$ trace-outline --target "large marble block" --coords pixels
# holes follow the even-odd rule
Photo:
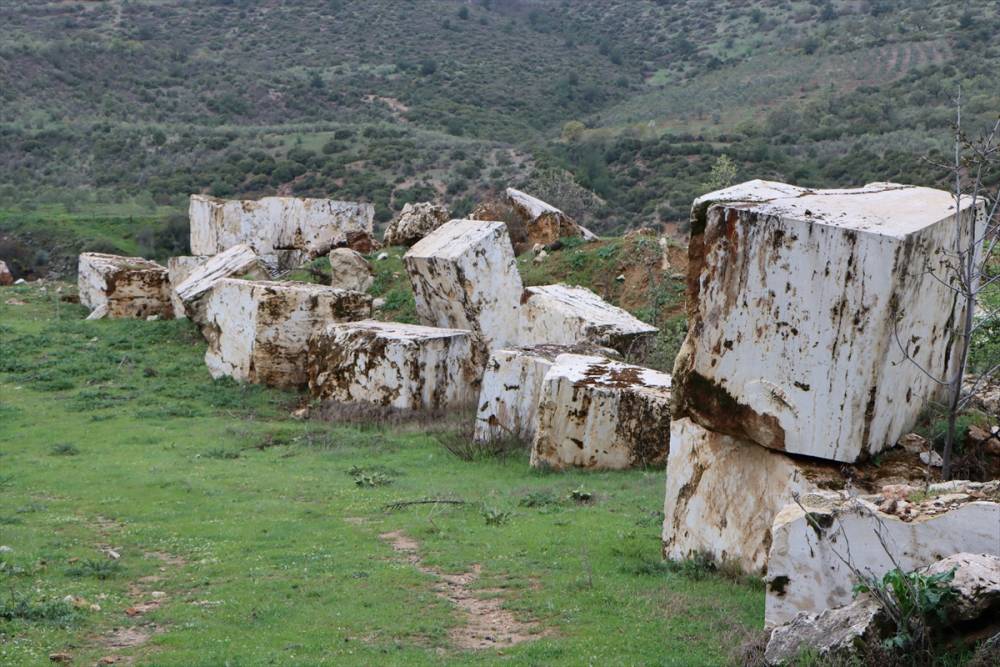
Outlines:
[[[184,315],[199,325],[205,324],[205,301],[213,288],[220,280],[231,277],[261,280],[269,278],[267,268],[250,246],[243,244],[238,244],[204,261],[197,267],[193,268],[182,282],[174,287],[177,298],[183,306]]]
[[[151,316],[171,318],[173,313],[168,272],[166,268],[152,261],[137,257],[129,257],[100,253],[84,253],[79,256],[78,267],[78,285],[80,302],[92,310],[91,319],[103,317],[116,318],[135,318],[144,319]]]

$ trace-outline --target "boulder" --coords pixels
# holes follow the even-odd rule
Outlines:
[[[389,224],[385,232],[383,241],[386,246],[397,245],[412,246],[439,227],[449,221],[450,216],[445,206],[427,202],[405,204],[398,217]]]
[[[329,257],[331,272],[331,286],[339,288],[361,292],[367,292],[374,282],[374,272],[369,262],[358,252],[349,248],[336,248],[330,252]]]
[[[520,300],[521,304],[518,339],[520,346],[532,346],[546,344],[564,345],[589,344],[609,347],[626,356],[640,355],[654,340],[658,329],[637,319],[626,311],[608,303],[592,291],[582,287],[557,284],[525,288]]]
[[[171,299],[175,317],[181,319],[186,318],[183,302],[177,294],[177,287],[190,275],[192,271],[206,262],[211,257],[207,256],[176,256],[168,258],[167,267],[171,288]]]
[[[754,181],[697,198],[692,213],[687,295],[689,332],[675,365],[675,417],[689,417],[707,428],[778,450],[849,463],[879,453],[908,431],[927,402],[940,397],[942,389],[905,357],[896,342],[896,330],[920,364],[932,374],[944,376],[952,359],[948,320],[962,317],[951,289],[926,273],[925,264],[944,275],[947,253],[955,246],[956,215],[951,192],[885,183],[849,190],[809,190],[783,184]],[[973,216],[970,197],[961,214],[966,233]]]
[[[4,261],[0,260],[0,286],[9,286],[14,284],[14,277],[7,265]]]
[[[308,383],[306,356],[309,338],[330,323],[365,319],[371,316],[371,296],[315,284],[265,281],[256,282],[234,279],[222,279],[216,283],[205,302],[205,323],[203,330],[209,343],[205,361],[213,378],[228,376],[240,381],[280,387],[301,387]]]
[[[248,244],[268,265],[273,272],[292,269],[327,252],[332,248],[351,244],[356,250],[362,239],[372,237],[374,208],[371,204],[329,200],[286,197],[266,197],[259,200],[227,200],[201,195],[191,195],[189,210],[192,253],[200,255],[215,255],[235,245]]]
[[[530,442],[535,434],[538,406],[545,376],[559,355],[570,353],[613,358],[617,353],[610,349],[587,345],[575,346],[543,345],[534,347],[503,349],[493,351],[486,365],[479,397],[474,436],[476,442],[485,444],[499,439],[512,438]]]
[[[226,278],[243,278],[251,280],[260,280],[269,278],[267,268],[250,246],[243,244],[238,244],[206,260],[199,266],[193,269],[187,277],[174,290],[183,305],[185,315],[201,327],[205,322],[205,304],[207,296],[219,281]]]
[[[797,664],[803,653],[817,654],[824,658],[848,661],[860,652],[865,645],[881,639],[891,621],[881,604],[871,595],[861,594],[849,604],[833,609],[828,609],[816,614],[802,614],[773,630],[768,641],[764,656],[766,664],[772,666]]]
[[[1000,608],[1000,556],[996,553],[958,553],[938,561],[923,569],[924,573],[930,575],[955,571],[950,586],[954,593],[947,606],[947,615],[950,622],[964,622],[971,621],[984,617],[987,613]]]
[[[476,207],[470,215],[473,219],[504,222],[508,226],[510,236],[518,254],[531,248],[537,244],[546,245],[566,237],[583,237],[588,240],[597,240],[596,236],[576,223],[573,219],[562,211],[539,199],[513,188],[507,188],[503,194],[496,200],[485,202]]]
[[[501,223],[469,220],[452,220],[439,228],[413,246],[404,256],[404,262],[414,293],[417,313],[423,325],[473,331],[482,346],[491,349],[512,344],[517,340],[519,302],[522,291],[522,284],[505,225]]]
[[[789,504],[775,517],[768,565],[765,622],[769,625],[784,624],[800,612],[813,613],[847,604],[857,581],[844,560],[848,560],[863,571],[879,578],[894,567],[893,559],[906,573],[927,566],[947,555],[966,552],[997,555],[1000,550],[1000,483],[949,482],[930,486],[928,492],[905,501],[893,500],[889,502],[880,494],[852,496],[846,492],[819,492],[803,495],[799,504]]]
[[[93,311],[102,310],[105,316],[111,318],[131,318],[144,319],[152,314],[167,318],[173,317],[169,278],[167,268],[144,258],[119,256],[101,253],[84,253],[79,256],[78,274],[79,301]]]
[[[343,404],[361,403],[397,410],[437,410],[471,405],[475,401],[481,369],[471,361],[473,339],[471,331],[367,320],[328,325],[312,336],[308,350],[309,387],[313,396]]]
[[[669,446],[669,428],[670,376],[657,371],[599,357],[571,354],[559,355],[543,379],[539,401],[536,432],[532,443],[531,466],[553,469],[580,467],[592,469],[621,469],[662,464],[666,459]]]

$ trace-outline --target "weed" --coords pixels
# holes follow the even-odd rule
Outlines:
[[[77,456],[81,451],[74,445],[70,443],[60,443],[52,446],[50,450],[50,455],[57,456]]]
[[[78,562],[66,570],[67,576],[80,578],[89,577],[105,580],[112,578],[121,572],[121,565],[118,561],[107,559],[88,559]]]
[[[512,517],[512,513],[509,511],[487,506],[483,508],[481,513],[487,526],[501,526],[507,524]]]
[[[579,504],[587,504],[593,501],[594,497],[593,493],[584,489],[581,485],[569,493],[569,498]]]
[[[76,613],[72,606],[62,600],[38,600],[22,595],[14,595],[8,600],[0,601],[0,619],[7,621],[20,620],[32,622],[45,622],[65,626],[73,623],[76,619]]]
[[[892,649],[908,649],[925,634],[930,620],[945,621],[946,604],[955,594],[950,585],[954,578],[955,570],[931,574],[918,572],[904,573],[897,568],[883,574],[881,580],[875,579],[855,586],[855,592],[876,592],[879,599],[889,599],[893,600],[901,622],[897,625],[895,634],[884,642],[886,647]]]
[[[527,453],[529,446],[523,439],[511,436],[491,439],[485,442],[477,442],[472,438],[471,427],[466,427],[460,430],[439,431],[432,436],[448,451],[462,461],[470,462],[491,459],[506,460],[513,457],[522,456]]]
[[[374,488],[384,486],[391,484],[394,480],[386,474],[379,472],[374,472],[370,473],[359,473],[354,476],[354,482],[358,487],[365,488]]]
[[[222,460],[228,460],[239,459],[241,456],[241,451],[233,449],[228,449],[221,447],[217,447],[204,452],[201,456],[204,458]]]
[[[531,508],[545,507],[557,504],[561,501],[554,492],[547,490],[530,491],[519,500],[518,505],[522,507]]]

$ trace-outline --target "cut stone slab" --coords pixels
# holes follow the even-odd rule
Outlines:
[[[538,408],[545,376],[560,354],[579,354],[605,358],[618,356],[614,350],[591,345],[569,346],[546,345],[533,347],[496,350],[490,356],[482,381],[474,435],[474,441],[483,444],[506,438],[515,438],[529,443],[534,437]]]
[[[177,294],[177,287],[197,268],[209,260],[211,256],[177,256],[168,258],[167,267],[171,288],[171,300],[174,310],[175,318],[181,319],[186,318],[183,302]]]
[[[329,253],[329,260],[331,271],[331,286],[354,291],[367,292],[374,282],[374,272],[369,262],[358,252],[349,248],[336,248]]]
[[[471,330],[487,349],[493,349],[513,344],[517,341],[519,303],[522,291],[522,283],[504,223],[469,220],[452,220],[434,231],[412,247],[404,256],[404,262],[414,293],[417,312],[422,325]]]
[[[335,247],[350,245],[357,248],[359,238],[373,236],[374,207],[370,204],[330,200],[286,197],[267,197],[257,200],[227,200],[201,195],[191,195],[189,213],[191,232],[191,249],[194,254],[215,255],[235,245],[247,243],[275,271],[294,269],[306,261],[319,257]]]
[[[152,261],[137,257],[129,257],[100,253],[84,253],[79,256],[78,274],[79,301],[93,311],[101,310],[102,305],[106,318],[131,318],[144,319],[152,315],[158,315],[163,318],[173,318],[173,313],[168,272],[166,268]]]
[[[481,369],[472,362],[473,337],[471,331],[367,320],[329,325],[312,337],[308,350],[309,382],[310,391],[316,397],[346,404],[360,403],[400,410],[435,410],[472,405],[476,398]]]
[[[808,190],[778,183],[754,181],[699,197],[693,204],[687,294],[689,333],[675,364],[675,415],[689,417],[708,428],[779,450],[849,463],[876,454],[910,430],[926,401],[939,398],[941,390],[916,365],[905,360],[893,334],[895,327],[919,363],[931,373],[943,377],[953,356],[947,321],[961,316],[950,289],[925,273],[925,264],[945,276],[946,253],[954,247],[957,222],[952,195],[945,191],[883,183],[850,190]],[[970,198],[961,215],[967,234],[973,213]]]
[[[398,217],[389,224],[384,235],[384,242],[386,246],[395,245],[412,246],[439,227],[448,222],[450,218],[448,210],[445,206],[427,202],[405,204]]]
[[[371,317],[371,299],[369,295],[314,284],[269,281],[253,282],[235,279],[221,279],[210,292],[205,305],[206,322],[203,330],[209,343],[205,361],[213,378],[228,376],[240,381],[280,387],[298,387],[307,385],[309,375],[306,360],[308,340],[315,333],[331,323],[365,319]]]
[[[849,558],[858,568],[879,578],[894,567],[893,558],[906,573],[927,566],[949,555],[964,552],[1000,555],[1000,483],[950,483],[930,486],[929,498],[910,504],[902,514],[884,512],[879,509],[885,499],[880,496],[850,496],[845,492],[820,492],[804,495],[798,504],[789,504],[775,517],[768,565],[765,622],[769,626],[785,623],[801,612],[813,613],[847,604],[851,599],[853,586],[858,583],[841,558]],[[880,543],[879,533],[892,553],[891,559]]]
[[[518,341],[523,347],[546,344],[571,345],[586,343],[609,347],[627,357],[633,354],[640,354],[654,339],[659,329],[637,319],[626,311],[608,303],[590,290],[582,287],[558,284],[525,288],[522,295]]]
[[[206,297],[221,279],[236,277],[254,280],[266,279],[270,277],[267,268],[251,247],[245,244],[238,244],[208,259],[194,269],[190,273],[174,290],[183,305],[185,315],[199,326],[206,322],[205,309]]]
[[[592,356],[566,354],[559,355],[543,379],[539,404],[536,431],[532,445],[531,466],[555,469],[578,467],[593,469],[620,469],[662,464],[666,459],[669,446],[669,409],[671,380],[669,375],[650,369]]]

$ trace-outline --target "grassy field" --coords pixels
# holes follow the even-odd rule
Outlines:
[[[423,426],[363,428],[290,418],[302,395],[211,381],[201,359],[205,346],[188,322],[83,321],[84,308],[61,302],[52,283],[45,292],[35,287],[0,288],[0,546],[0,651],[0,664],[49,665],[49,653],[66,653],[75,665],[93,664],[103,657],[154,665],[372,664],[665,665],[724,664],[747,631],[762,624],[763,590],[757,583],[731,580],[689,564],[666,567],[659,555],[663,470],[557,475],[531,472],[524,454],[466,462],[441,446],[456,435]],[[459,581],[472,600],[494,600],[534,639],[514,646],[471,651],[459,648],[475,621],[462,604],[438,594],[444,581]],[[463,505],[421,505],[387,512],[389,502],[428,498],[462,499]],[[384,535],[395,531],[399,551]]]

